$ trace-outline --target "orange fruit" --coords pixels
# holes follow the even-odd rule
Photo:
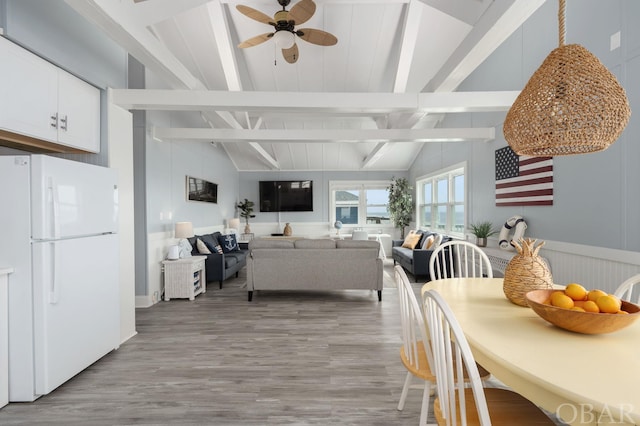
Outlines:
[[[587,299],[591,301],[596,301],[598,297],[606,295],[607,293],[601,290],[597,289],[593,290],[590,290],[587,295]]]
[[[615,296],[609,295],[601,296],[596,300],[596,303],[601,312],[606,313],[616,313],[620,310],[620,306],[619,302]]]
[[[557,291],[552,292],[549,297],[550,304],[553,305],[553,301],[556,297],[565,296],[564,291],[560,290],[555,290]]]
[[[582,302],[582,307],[585,311],[586,312],[598,313],[601,311],[600,310],[596,302],[589,300],[587,301]]]
[[[621,305],[622,303],[621,299],[616,296],[613,294],[609,294],[609,296],[613,298],[617,301],[619,309],[621,309]]]
[[[629,312],[622,310],[620,310],[616,313],[619,314],[629,314]]]
[[[570,309],[570,310],[582,312],[586,312],[584,308],[577,306],[575,306]]]
[[[586,300],[588,292],[583,286],[577,283],[571,283],[566,286],[564,291],[566,295],[570,297],[575,301],[579,301]]]
[[[551,297],[551,301],[552,305],[558,307],[568,309],[570,309],[574,307],[574,301],[570,297],[563,293],[559,293],[559,294],[554,293]]]

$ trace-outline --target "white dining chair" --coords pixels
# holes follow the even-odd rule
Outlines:
[[[400,351],[400,356],[403,366],[407,369],[407,373],[399,402],[397,408],[399,412],[403,410],[409,389],[413,387],[414,378],[423,382],[423,396],[419,426],[425,426],[427,421],[431,393],[435,390],[435,376],[430,367],[433,363],[430,346],[427,342],[426,327],[423,314],[414,292],[403,268],[397,264],[394,268],[395,274],[395,280],[398,290],[402,335],[402,345]]]
[[[424,293],[423,304],[431,343],[436,379],[437,395],[434,401],[434,414],[439,426],[460,425],[472,425],[489,426],[493,423],[497,425],[555,425],[555,422],[534,404],[520,395],[507,389],[483,387],[479,372],[469,345],[460,325],[446,302],[436,290],[429,290]],[[469,383],[464,383],[462,372],[462,367],[466,367]]]
[[[394,267],[396,285],[398,289],[402,331],[402,346],[400,352],[401,361],[407,372],[397,409],[402,412],[409,389],[416,387],[413,383],[417,379],[424,382],[422,386],[418,386],[423,389],[423,395],[420,420],[419,425],[425,425],[428,418],[430,395],[434,393],[436,377],[432,370],[434,363],[428,338],[424,314],[405,271],[399,264]],[[489,372],[478,365],[476,370],[484,382],[492,377]],[[463,372],[464,383],[468,382],[466,368]]]
[[[636,289],[636,284],[640,284],[640,273],[631,277],[625,281],[615,290],[614,295],[623,300],[631,302],[631,303],[640,304],[640,285],[638,285]]]
[[[488,257],[479,247],[472,243],[458,240],[441,243],[432,253],[429,262],[429,272],[431,280],[452,278],[455,277],[482,277],[493,278],[493,273],[491,264]]]

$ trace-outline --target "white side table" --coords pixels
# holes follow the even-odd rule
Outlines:
[[[8,277],[13,271],[13,269],[0,267],[0,408],[8,404],[8,395],[9,391],[8,378],[9,371],[8,364],[8,282]]]
[[[205,256],[193,256],[174,260],[166,260],[162,262],[163,266],[165,287],[164,294],[164,300],[168,301],[172,298],[188,298],[193,301],[198,294],[206,292]]]

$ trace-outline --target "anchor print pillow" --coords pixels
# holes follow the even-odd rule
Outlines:
[[[234,252],[235,251],[239,251],[239,247],[236,238],[236,234],[229,234],[223,235],[218,236],[218,241],[221,246],[224,253]]]

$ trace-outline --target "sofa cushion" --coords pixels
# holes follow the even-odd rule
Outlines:
[[[225,256],[225,268],[227,269],[237,264],[238,263],[238,259],[236,257],[232,256]]]
[[[218,242],[222,247],[224,253],[228,253],[238,251],[239,248],[235,234],[227,234],[218,236]]]
[[[202,239],[198,238],[196,242],[196,245],[199,253],[202,254],[211,254],[211,250],[209,249],[207,245]]]
[[[378,250],[380,249],[380,243],[376,241],[372,240],[337,240],[336,243],[336,248],[341,249],[350,248],[354,248],[358,249],[367,248]]]
[[[329,249],[336,248],[336,242],[331,239],[299,239],[294,242],[294,247],[298,249]]]
[[[249,250],[256,248],[270,248],[281,249],[294,248],[294,242],[290,240],[277,239],[265,238],[255,238],[250,241],[248,246]]]
[[[398,258],[409,264],[413,264],[413,250],[408,248],[406,248],[399,246],[397,246],[392,248],[392,250],[394,258]]]
[[[410,249],[414,249],[418,244],[422,236],[422,234],[414,231],[410,231],[405,238],[404,243],[403,241],[402,247]]]
[[[422,249],[428,250],[432,250],[436,249],[441,242],[443,237],[442,234],[434,233],[429,233],[425,232],[425,235],[422,240],[420,247]]]

